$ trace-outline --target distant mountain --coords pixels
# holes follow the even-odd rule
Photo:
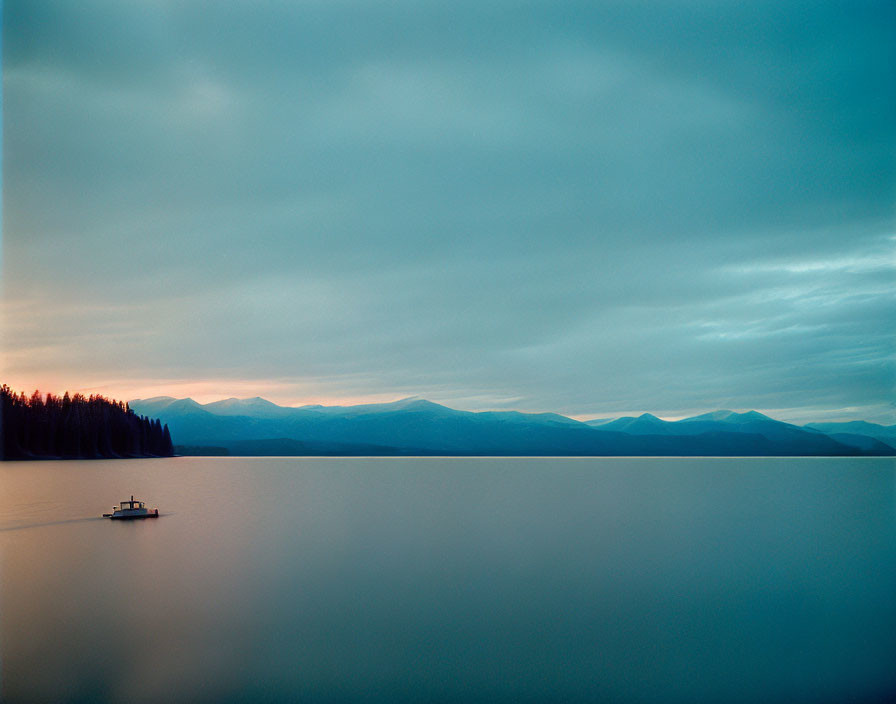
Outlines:
[[[794,425],[778,421],[756,411],[751,411],[740,413],[727,410],[721,410],[680,420],[674,422],[677,426],[687,428],[701,427],[701,424],[721,424],[727,428],[756,426],[769,423],[781,423],[793,427],[799,427]]]
[[[260,397],[244,399],[231,398],[207,404],[201,408],[216,415],[229,416],[248,416],[262,418],[274,418],[287,416],[292,409],[279,406]]]
[[[630,434],[647,435],[664,435],[671,434],[668,428],[670,424],[649,413],[645,413],[637,417],[622,417],[606,423],[601,424],[597,427],[604,431],[608,430],[625,432]]]
[[[848,433],[832,433],[828,436],[843,444],[856,447],[872,455],[889,455],[893,449],[892,446],[875,438],[863,435]]]
[[[585,424],[594,427],[604,425],[611,422],[616,419],[612,418],[599,418],[597,419],[593,419],[584,421]]]
[[[194,409],[202,409],[202,406],[192,399],[188,398],[184,399],[178,399],[171,397],[161,396],[143,400],[140,399],[129,402],[128,406],[136,412],[147,415],[156,415],[163,410],[173,413],[188,411]]]
[[[731,424],[740,424],[759,421],[768,421],[773,419],[756,411],[749,411],[740,413],[729,410],[719,410],[684,419],[676,422],[685,423],[713,421]]]
[[[734,433],[746,433],[764,437],[782,450],[789,448],[800,448],[800,454],[815,455],[839,454],[839,446],[846,445],[861,453],[887,454],[893,449],[885,445],[879,446],[858,434],[840,438],[834,438],[813,428],[805,428],[773,419],[756,411],[740,413],[728,410],[720,410],[676,421],[664,421],[650,414],[645,414],[637,418],[624,418],[599,426],[597,430],[617,430],[636,435],[657,435],[696,436],[707,433],[725,432]]]
[[[718,421],[722,422],[727,420],[732,416],[740,415],[730,410],[717,410],[696,416],[684,419],[680,422],[707,421]]]
[[[887,426],[863,421],[854,421],[850,422],[824,422],[807,424],[805,427],[829,434],[856,434],[873,438],[890,445],[896,444],[896,425]]]
[[[168,424],[177,445],[225,448],[232,454],[246,454],[529,455],[668,455],[672,456],[705,455],[825,455],[896,454],[892,447],[857,433],[849,433],[835,439],[820,431],[780,422],[756,412],[740,413],[722,411],[674,422],[665,421],[647,413],[636,418],[622,418],[596,425],[549,413],[479,412],[458,411],[423,399],[411,398],[389,403],[336,407],[314,406],[282,407],[260,398],[234,399],[200,405],[192,399],[159,398],[132,401],[130,405],[136,412],[156,415]]]
[[[513,423],[530,423],[542,425],[560,425],[564,426],[577,425],[582,425],[579,421],[554,413],[524,413],[516,411],[505,411],[501,412],[493,411],[478,412],[477,415],[483,419],[491,419],[504,422]]]
[[[147,399],[139,399],[129,402],[129,406],[133,407],[132,404],[137,404],[142,409],[150,409],[154,411],[163,409],[179,399],[168,396],[160,396]]]

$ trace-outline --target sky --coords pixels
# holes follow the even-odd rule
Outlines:
[[[891,2],[524,1],[328,0],[248,2],[6,0],[3,4],[2,382],[27,391],[77,390],[127,399],[164,395],[210,400],[260,395],[284,405],[378,402],[416,395],[467,410],[511,408],[593,418],[649,411],[670,419],[717,408],[756,409],[786,420],[896,420],[896,5]]]

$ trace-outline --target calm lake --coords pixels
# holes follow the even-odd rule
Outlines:
[[[210,458],[152,460],[0,463],[0,693],[3,701],[378,702],[887,702],[896,700],[896,464],[892,459]],[[132,494],[161,510],[156,520],[117,523],[98,517]]]

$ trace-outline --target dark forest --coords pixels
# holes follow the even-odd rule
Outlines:
[[[159,420],[137,415],[123,402],[111,400],[99,395],[64,394],[61,398],[49,393],[44,398],[38,390],[28,397],[22,392],[17,394],[4,384],[0,389],[0,432],[2,438],[0,459],[84,459],[158,457],[173,456],[173,448],[168,426],[163,426]]]

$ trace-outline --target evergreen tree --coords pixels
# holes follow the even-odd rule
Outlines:
[[[163,430],[163,445],[162,449],[164,455],[168,456],[172,456],[174,454],[173,445],[169,429],[166,423]]]
[[[61,399],[49,392],[44,399],[37,390],[29,398],[23,393],[16,394],[5,384],[0,389],[0,459],[55,458],[107,458],[173,455],[173,446],[167,425],[163,427],[160,420],[137,416],[124,402],[111,400],[99,395],[91,395],[88,399],[78,393],[71,397],[67,391]]]

